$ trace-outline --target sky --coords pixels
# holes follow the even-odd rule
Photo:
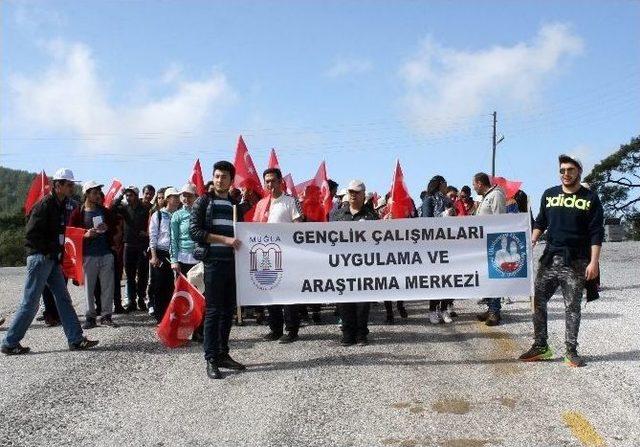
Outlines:
[[[390,189],[396,159],[400,160],[408,188],[416,201],[431,177],[442,174],[450,184],[462,187],[480,170],[491,174],[492,112],[497,111],[497,133],[505,137],[497,149],[496,174],[522,183],[536,210],[543,190],[558,183],[557,156],[564,152],[581,158],[587,172],[599,161],[640,133],[640,2],[634,1],[308,1],[123,1],[6,1],[1,2],[0,164],[6,167],[50,174],[62,166],[72,169],[77,179],[110,184],[114,176],[126,184],[182,185],[188,178],[198,157],[208,180],[214,161],[233,158],[238,136],[242,134],[259,171],[266,167],[270,149],[275,147],[284,175],[290,172],[297,184],[314,176],[320,162],[325,159],[329,176],[344,186],[353,178],[364,180],[368,190],[383,193]]]

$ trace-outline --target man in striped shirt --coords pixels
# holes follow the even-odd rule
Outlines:
[[[237,204],[228,194],[235,175],[235,167],[229,161],[217,161],[213,167],[213,192],[209,192],[196,200],[192,208],[189,231],[191,238],[197,243],[196,254],[199,250],[204,264],[204,273],[206,308],[204,328],[204,347],[208,376],[213,379],[223,378],[219,368],[238,370],[244,370],[245,366],[230,358],[228,344],[236,300],[234,252],[240,245],[240,241],[235,238],[233,224],[234,208]]]

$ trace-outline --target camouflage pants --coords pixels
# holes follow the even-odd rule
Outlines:
[[[533,321],[534,325],[535,343],[540,346],[547,345],[547,308],[548,302],[559,286],[561,288],[565,304],[565,343],[567,349],[576,349],[578,345],[577,341],[581,317],[581,303],[585,281],[585,271],[589,261],[582,259],[576,260],[570,265],[566,265],[562,256],[554,256],[550,265],[546,266],[540,264],[535,281],[534,310]]]

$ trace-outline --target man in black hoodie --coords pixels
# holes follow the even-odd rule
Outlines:
[[[23,299],[2,343],[1,352],[7,355],[16,355],[29,353],[30,348],[19,345],[37,312],[41,295],[45,286],[49,286],[53,294],[70,350],[85,350],[97,345],[99,341],[91,341],[84,337],[66,285],[61,266],[62,255],[64,251],[66,219],[65,212],[67,201],[74,191],[74,174],[68,169],[63,168],[57,171],[53,178],[53,188],[51,193],[36,204],[30,214],[26,229],[27,269]]]
[[[603,221],[603,208],[597,195],[580,184],[582,165],[579,160],[563,154],[559,158],[561,185],[547,189],[542,196],[539,215],[535,220],[532,241],[534,245],[546,229],[547,244],[541,258],[535,282],[534,309],[534,322],[535,341],[531,349],[519,357],[524,361],[532,361],[550,359],[553,355],[547,343],[547,303],[558,287],[561,287],[565,303],[566,332],[565,337],[566,352],[565,361],[569,366],[582,367],[587,363],[577,353],[577,340],[581,316],[581,302],[586,282],[599,276],[599,259],[604,234]]]

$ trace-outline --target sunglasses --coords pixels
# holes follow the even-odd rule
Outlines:
[[[561,168],[559,169],[559,173],[562,175],[566,173],[572,173],[577,171],[577,169],[572,167],[573,168]]]

